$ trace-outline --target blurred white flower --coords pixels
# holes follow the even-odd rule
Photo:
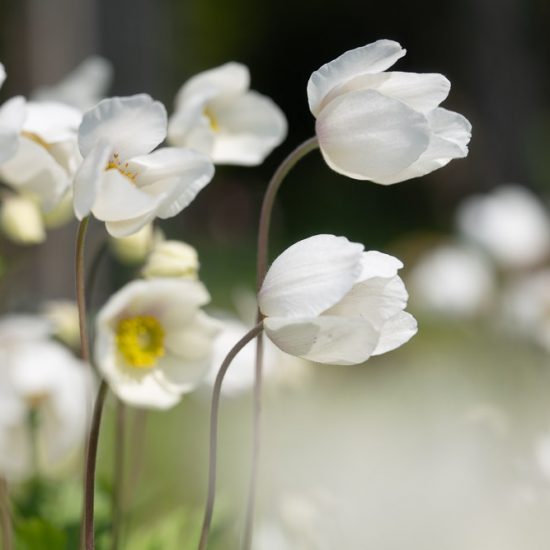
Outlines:
[[[198,281],[178,279],[152,279],[131,282],[114,294],[100,311],[98,315],[95,348],[95,358],[98,368],[115,394],[122,400],[133,405],[151,408],[166,409],[178,403],[182,394],[193,390],[209,371],[213,340],[218,330],[218,323],[199,309],[211,299],[204,286]]]
[[[25,99],[21,96],[17,96],[10,99],[0,106],[0,163],[4,162],[13,156],[16,152],[19,145],[19,135],[26,116]],[[0,62],[0,89],[6,77],[4,66]]]
[[[0,472],[9,479],[20,480],[31,475],[35,466],[43,473],[53,473],[61,468],[83,444],[87,429],[88,408],[93,390],[93,382],[88,368],[61,345],[49,339],[51,326],[43,319],[35,316],[13,315],[0,320]],[[37,454],[33,459],[34,448]]]
[[[483,247],[505,268],[522,268],[536,265],[548,258],[550,254],[550,220],[544,206],[532,192],[521,186],[509,184],[500,186],[484,196],[474,196],[465,200],[458,210],[457,223],[459,230],[467,237]]]
[[[78,142],[84,160],[74,179],[74,203],[76,216],[81,219],[91,213],[99,220],[105,221],[108,232],[117,238],[133,234],[156,217],[167,218],[174,216],[193,201],[196,195],[213,178],[214,168],[209,158],[198,152],[175,148],[163,148],[150,152],[166,138],[167,122],[166,110],[163,105],[146,94],[141,94],[128,97],[116,97],[103,100],[93,109],[85,113],[78,135]]]
[[[51,323],[53,334],[56,337],[72,349],[79,349],[80,345],[80,340],[79,317],[77,304],[73,301],[69,300],[51,300],[44,303],[42,310],[44,317]]]
[[[117,238],[109,235],[109,242],[110,248],[114,256],[121,262],[127,264],[138,264],[144,261],[151,251],[158,236],[155,232],[153,223],[148,223],[139,230],[131,235],[124,237]]]
[[[142,271],[144,278],[166,277],[192,279],[196,280],[198,276],[199,265],[198,254],[196,249],[184,242],[172,240],[158,241],[153,248]]]
[[[0,226],[4,234],[11,240],[19,244],[29,245],[38,244],[45,240],[46,234],[41,210],[37,202],[34,198],[21,195],[7,195],[2,201],[0,208]]]
[[[209,155],[215,164],[257,165],[261,163],[270,152],[284,140],[287,130],[286,118],[277,105],[269,98],[249,89],[250,79],[248,68],[242,64],[231,62],[216,68],[197,74],[183,85],[176,96],[175,111],[170,120],[168,134],[170,143],[177,146],[189,147]]]
[[[50,86],[42,86],[34,90],[30,97],[36,101],[55,101],[67,104],[84,111],[91,108],[104,97],[112,81],[113,71],[111,63],[103,57],[94,55],[85,59],[59,82]]]
[[[390,184],[421,176],[445,165],[452,159],[465,157],[468,151],[467,146],[471,136],[471,125],[462,115],[437,107],[448,95],[450,83],[443,75],[399,72],[384,72],[406,53],[396,41],[380,40],[374,43],[349,51],[323,66],[311,75],[307,88],[310,110],[316,118],[316,132],[322,153],[328,165],[336,171],[352,178],[384,184]]]
[[[479,314],[487,310],[494,300],[496,288],[496,277],[492,265],[484,256],[474,249],[457,244],[445,244],[430,250],[421,257],[411,271],[407,279],[407,284],[410,290],[412,303],[420,310],[450,317],[471,317]]]
[[[408,294],[397,272],[402,266],[401,262],[391,256],[374,251],[364,252],[363,245],[349,242],[346,238],[329,235],[318,235],[296,243],[281,254],[272,264],[266,276],[259,294],[259,308],[265,317],[264,324],[267,336],[281,349],[290,354],[317,362],[343,365],[362,363],[370,357],[395,349],[410,339],[417,331],[416,321],[411,315],[403,311],[407,302]]]

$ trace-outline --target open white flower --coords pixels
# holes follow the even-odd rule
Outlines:
[[[105,221],[108,233],[116,237],[127,236],[137,231],[156,217],[168,218],[176,215],[192,201],[198,193],[213,177],[214,169],[209,158],[198,152],[175,148],[163,148],[150,152],[166,138],[167,122],[166,110],[163,105],[146,94],[141,94],[128,97],[116,97],[103,100],[94,108],[85,114],[79,130],[78,142],[84,160],[74,179],[74,204],[76,216],[81,220],[91,212],[97,219]]]
[[[10,99],[0,106],[0,163],[4,162],[13,156],[16,152],[19,145],[19,135],[26,116],[25,99],[21,96],[17,96]],[[6,77],[4,66],[0,62],[0,89],[2,86]]]
[[[97,333],[95,347],[95,359],[98,367],[114,393],[125,402],[142,407],[165,409],[178,403],[182,394],[193,390],[209,370],[213,339],[218,330],[218,323],[199,309],[208,302],[210,297],[204,286],[198,281],[178,279],[151,279],[131,282],[113,295],[99,313],[97,320]]]
[[[474,196],[465,200],[458,210],[457,223],[459,230],[467,237],[484,248],[503,268],[525,268],[541,263],[550,256],[550,219],[545,207],[533,193],[524,187],[509,184],[500,186],[485,196]]]
[[[267,336],[281,349],[287,353],[317,362],[343,365],[362,363],[370,357],[395,349],[410,339],[417,331],[416,320],[404,310],[409,296],[397,272],[403,264],[394,257],[374,251],[364,252],[363,245],[349,242],[346,238],[329,235],[318,235],[296,243],[281,254],[272,264],[266,276],[259,294],[259,307],[265,318],[264,325]]]
[[[175,111],[170,120],[168,135],[170,143],[178,146],[189,147],[209,155],[216,164],[256,165],[261,163],[270,152],[284,140],[287,130],[286,118],[277,105],[269,98],[249,89],[250,79],[248,68],[242,64],[231,62],[216,68],[197,74],[182,86],[176,97]]]
[[[307,88],[310,110],[316,118],[316,132],[322,153],[328,165],[336,171],[352,178],[384,184],[391,184],[426,174],[447,164],[451,159],[465,157],[471,134],[471,125],[463,116],[437,106],[449,95],[450,83],[443,75],[400,72],[384,72],[406,53],[399,43],[389,40],[381,40],[347,52],[322,67],[311,75]]]

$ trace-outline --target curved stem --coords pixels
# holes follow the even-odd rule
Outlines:
[[[2,534],[2,550],[13,550],[13,536],[12,519],[11,517],[8,484],[5,478],[0,477],[0,519]]]
[[[116,420],[114,449],[115,447],[112,507],[113,524],[112,531],[112,550],[118,550],[120,542],[121,524],[123,515],[122,511],[124,484],[124,451],[125,429],[125,418],[126,406],[120,399],[116,399]]]
[[[89,217],[85,217],[80,223],[78,228],[76,242],[75,268],[76,278],[76,287],[77,301],[79,316],[79,323],[81,346],[81,354],[82,358],[86,363],[90,362],[89,340],[88,338],[86,316],[87,316],[85,283],[84,260],[85,243],[87,230],[89,222]]]
[[[99,435],[103,407],[108,387],[103,379],[98,391],[93,413],[92,421],[87,448],[85,477],[84,492],[84,508],[82,522],[82,526],[85,550],[94,550],[94,520],[95,476]]]
[[[263,323],[260,322],[245,335],[230,351],[224,360],[217,375],[214,383],[211,407],[210,430],[209,463],[207,500],[198,550],[206,550],[207,546],[210,527],[212,519],[215,496],[216,482],[217,458],[217,439],[219,408],[222,382],[227,371],[232,361],[239,352],[252,340],[263,331]]]

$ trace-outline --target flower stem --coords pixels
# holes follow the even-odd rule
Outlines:
[[[85,550],[94,550],[94,518],[95,476],[99,435],[103,407],[107,391],[107,383],[102,379],[98,392],[93,413],[92,421],[87,448],[85,477],[84,494],[84,509],[83,513],[82,526]]]
[[[257,247],[257,291],[259,292],[267,271],[269,244],[269,235],[271,216],[277,193],[286,176],[295,165],[305,156],[319,147],[318,138],[315,136],[308,139],[298,146],[288,155],[277,169],[270,181],[263,200],[260,216]],[[254,392],[252,459],[247,501],[243,546],[243,550],[251,550],[252,537],[260,450],[260,441],[262,402],[261,403],[262,385],[263,355],[263,345],[262,338],[257,338]],[[258,323],[262,318],[261,313],[258,309],[257,319]]]
[[[79,323],[81,346],[81,355],[83,360],[89,364],[90,360],[89,342],[87,328],[86,315],[87,317],[85,282],[84,259],[85,243],[87,230],[89,222],[89,217],[85,217],[80,223],[78,228],[76,242],[75,268],[76,278],[76,289],[79,318]]]
[[[124,490],[124,451],[125,429],[125,418],[126,408],[124,403],[120,399],[116,399],[116,420],[114,450],[115,448],[112,506],[113,525],[112,530],[112,550],[118,550],[120,542],[121,526],[123,514],[122,509]]]
[[[198,550],[206,550],[207,546],[210,527],[212,519],[215,495],[216,483],[217,457],[217,439],[219,408],[222,382],[231,363],[237,354],[252,340],[263,331],[263,324],[261,321],[243,337],[237,343],[229,352],[222,364],[219,370],[214,383],[211,407],[209,459],[208,482],[207,499],[200,540]]]
[[[0,519],[2,534],[2,550],[13,550],[13,532],[9,496],[8,484],[5,478],[0,477]]]

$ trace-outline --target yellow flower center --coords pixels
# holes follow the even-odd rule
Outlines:
[[[165,333],[161,324],[158,319],[152,316],[137,316],[130,318],[122,319],[118,324],[116,331],[116,342],[118,350],[130,366],[137,368],[150,368],[155,366],[157,359],[165,355],[164,340]]]
[[[215,116],[212,112],[208,107],[205,107],[203,111],[204,116],[206,117],[208,121],[211,128],[214,132],[218,132],[220,129],[220,127],[217,120]]]
[[[113,169],[118,170],[121,174],[129,179],[130,179],[134,184],[137,176],[137,172],[133,172],[128,169],[129,165],[128,162],[122,162],[119,157],[119,153],[114,153],[111,159],[107,164],[105,168],[106,171]]]
[[[22,130],[21,135],[24,137],[47,149],[49,149],[50,145],[42,138],[37,134],[33,132],[23,131]]]

